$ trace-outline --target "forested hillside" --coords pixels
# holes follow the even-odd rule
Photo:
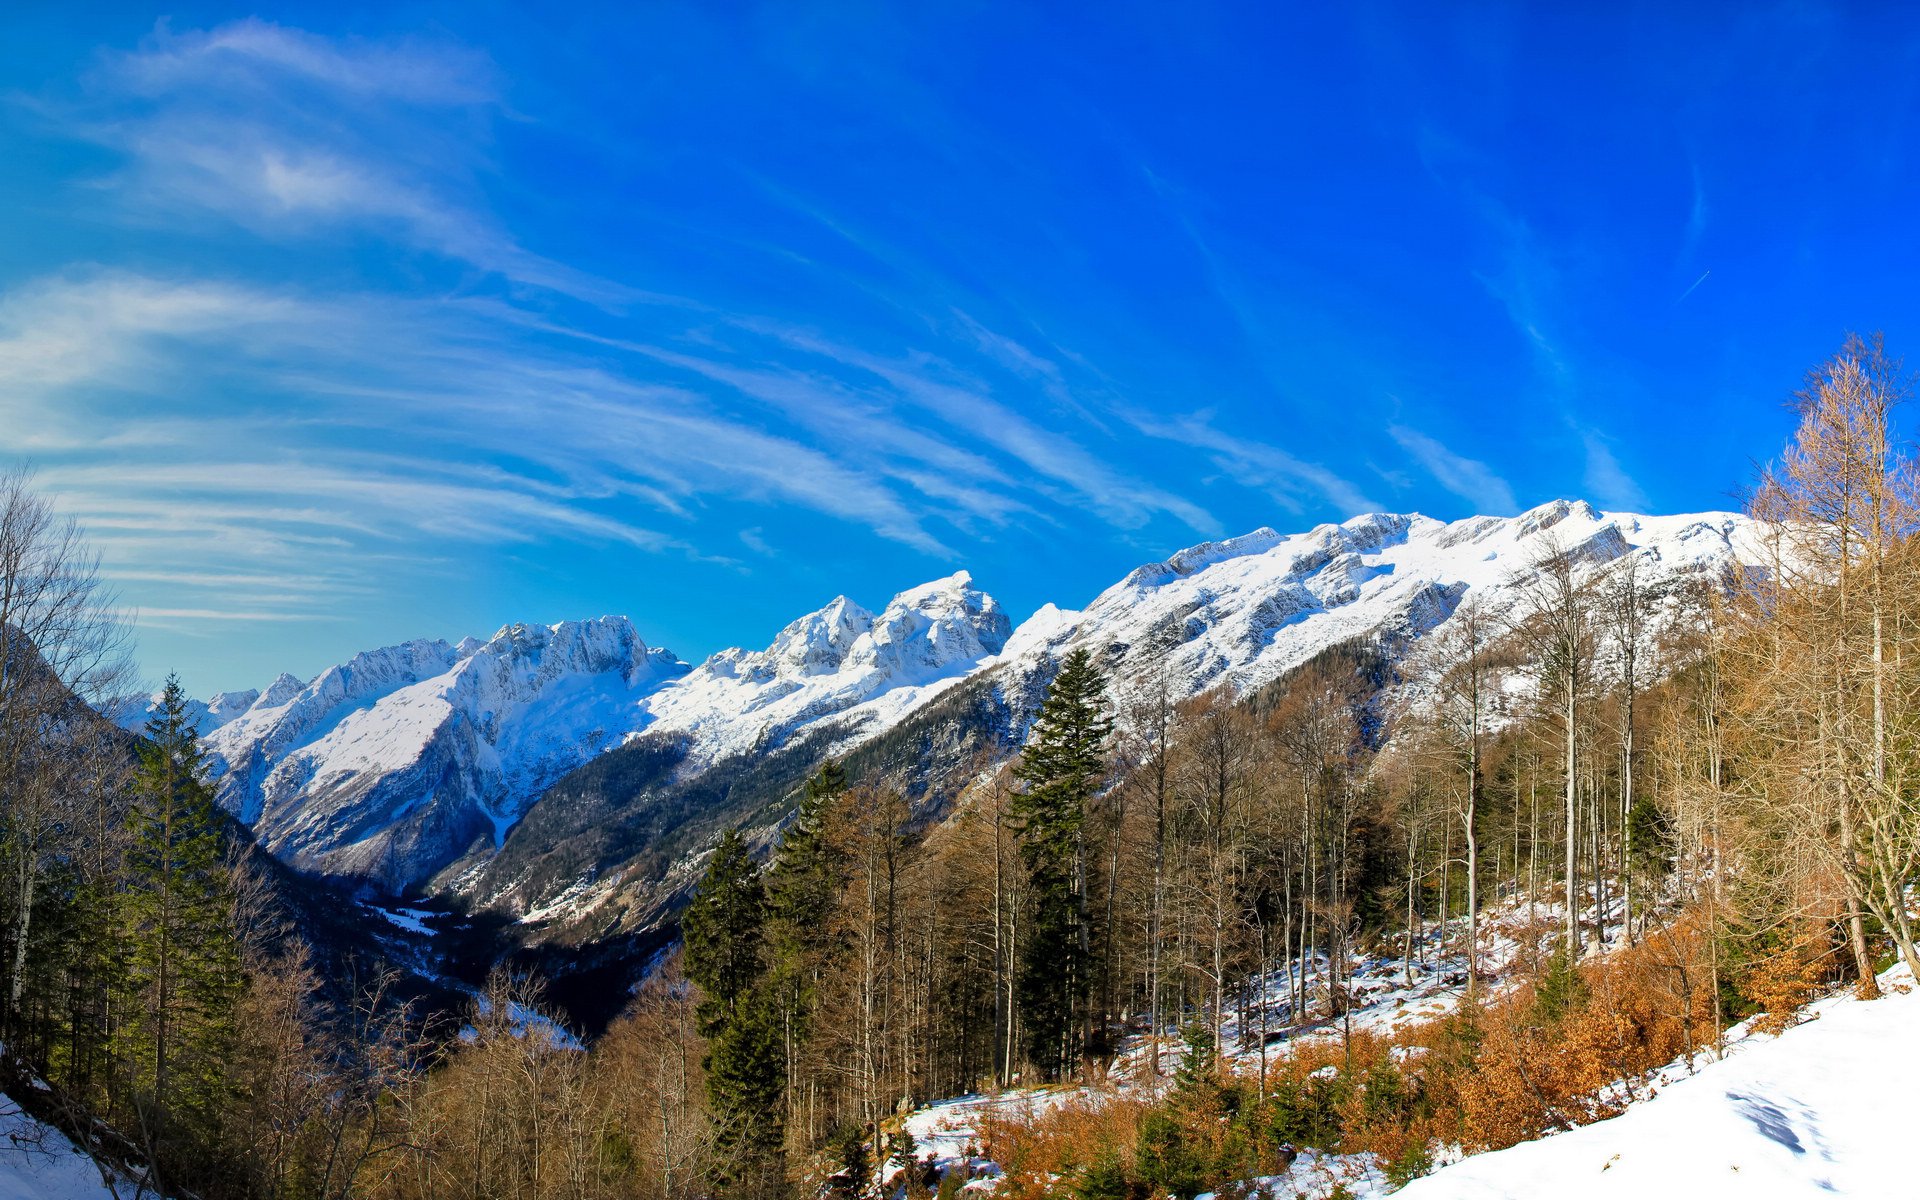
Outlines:
[[[646,733],[566,774],[485,858],[455,865],[459,892],[516,912],[539,952],[511,959],[444,1021],[412,981],[323,931],[324,887],[270,864],[216,804],[190,701],[171,683],[138,738],[93,715],[120,692],[121,626],[84,543],[18,475],[0,489],[0,985],[9,1093],[156,1193],[216,1197],[532,1198],[939,1195],[1190,1197],[1318,1159],[1360,1162],[1398,1185],[1459,1154],[1498,1148],[1619,1113],[1653,1070],[1714,1053],[1737,1022],[1784,1028],[1809,999],[1842,984],[1869,998],[1889,963],[1920,973],[1911,890],[1920,867],[1920,494],[1894,420],[1909,383],[1877,342],[1853,341],[1807,379],[1796,437],[1751,490],[1754,560],[1687,576],[1542,522],[1497,592],[1463,588],[1442,620],[1343,639],[1256,685],[1185,688],[1163,666],[1204,637],[1049,643],[1030,669],[955,682],[881,733],[850,744],[831,722],[694,773],[683,735]],[[1012,1091],[1047,1103],[987,1113],[964,1154],[929,1155],[906,1114],[942,1097]],[[1417,977],[1436,1007],[1420,1021],[1385,1020],[1393,980],[1411,997]],[[573,887],[601,889],[593,907],[551,902]],[[560,1012],[597,1009],[609,1019],[572,1029]]]

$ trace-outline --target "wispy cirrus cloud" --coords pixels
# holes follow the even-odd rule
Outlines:
[[[877,241],[879,264],[820,263],[774,240],[729,245],[752,281],[771,263],[787,285],[687,296],[641,289],[544,245],[514,198],[505,143],[538,127],[512,111],[509,82],[486,55],[444,40],[331,38],[252,19],[200,32],[160,28],[134,50],[106,53],[64,94],[35,105],[42,131],[108,151],[73,194],[130,236],[195,251],[142,256],[139,270],[81,262],[0,285],[0,420],[69,510],[84,518],[150,622],[176,628],[288,623],[392,593],[396,576],[463,578],[471,563],[592,561],[609,573],[652,560],[760,571],[877,542],[891,571],[902,553],[952,563],[998,540],[1101,536],[1153,546],[1223,531],[1214,501],[1359,511],[1380,506],[1332,468],[1230,430],[1208,413],[1154,420],[1135,415],[1121,387],[1022,313],[904,250]],[[815,311],[816,289],[855,298]]]
[[[1468,157],[1458,145],[1429,136],[1422,144],[1429,171],[1461,197],[1485,228],[1492,265],[1474,273],[1477,280],[1527,342],[1542,390],[1568,441],[1577,442],[1584,457],[1583,485],[1590,496],[1608,508],[1644,511],[1651,506],[1648,496],[1623,468],[1587,409],[1594,389],[1618,387],[1624,373],[1582,339],[1573,314],[1566,263],[1581,261],[1577,248],[1551,242],[1527,218],[1469,180],[1463,166]],[[1708,211],[1700,172],[1696,164],[1691,175],[1693,199],[1682,258],[1689,256],[1707,222]],[[1687,291],[1687,295],[1706,277],[1703,273]]]
[[[1300,458],[1286,450],[1217,428],[1210,413],[1203,412],[1165,419],[1141,413],[1130,414],[1129,419],[1143,434],[1204,451],[1217,467],[1243,486],[1264,491],[1289,511],[1299,514],[1312,504],[1327,502],[1349,515],[1382,509],[1353,483],[1323,465]]]
[[[97,413],[115,411],[125,437],[168,450],[168,462],[50,467],[45,474],[105,532],[138,526],[234,535],[236,521],[251,528],[255,545],[285,543],[288,529],[327,528],[351,535],[412,534],[521,541],[543,531],[623,542],[645,551],[688,550],[685,540],[595,510],[595,504],[624,498],[680,516],[701,495],[796,504],[841,517],[929,553],[951,553],[885,484],[817,449],[721,413],[695,392],[616,376],[595,365],[501,339],[509,330],[431,305],[363,297],[339,302],[107,274],[36,283],[20,302],[0,301],[0,355],[24,383],[0,399],[0,409],[17,428],[45,431],[26,450],[97,449]],[[197,363],[226,353],[225,382],[241,398],[219,406],[174,391]],[[126,510],[169,498],[165,519]],[[380,443],[413,446],[407,456],[368,452]],[[160,401],[156,406],[129,406],[135,395]]]
[[[1004,468],[977,451],[931,435],[891,416],[883,397],[862,393],[840,380],[796,367],[755,365],[660,347],[627,343],[625,348],[646,359],[676,368],[765,404],[827,444],[862,447],[873,468],[931,498],[953,504],[959,514],[998,525],[1019,514],[1039,515],[1016,494],[1016,482]]]
[[[122,386],[137,380],[150,384],[174,363],[167,347],[209,339],[271,355],[289,339],[311,346],[330,335],[323,312],[287,296],[240,285],[195,279],[169,280],[125,272],[83,268],[28,282],[0,296],[0,373],[11,392],[43,393],[52,389],[78,389],[88,385]],[[19,424],[16,429],[31,437],[37,427]],[[88,430],[89,438],[100,436],[97,424]]]
[[[184,621],[221,621],[273,622],[304,621],[329,618],[329,614],[321,610],[276,612],[272,611],[192,608],[188,609],[154,608],[137,611],[139,616],[163,622]]]
[[[389,42],[325,38],[255,18],[207,31],[175,33],[162,25],[137,51],[103,54],[74,97],[40,104],[41,114],[61,130],[121,153],[124,164],[98,183],[136,219],[186,221],[223,218],[259,235],[293,237],[365,228],[510,281],[604,304],[628,303],[641,293],[527,249],[490,210],[485,185],[491,173],[489,128],[506,112],[499,75],[486,55],[456,44],[416,39]]]
[[[500,79],[489,57],[475,50],[450,43],[408,39],[393,41],[330,38],[250,17],[212,30],[173,34],[163,25],[140,51],[108,56],[105,65],[137,93],[152,95],[213,83],[258,92],[266,71],[284,79],[305,79],[350,96],[396,99],[418,104],[448,105],[491,104],[499,100]]]
[[[792,329],[777,329],[771,333],[788,346],[881,381],[900,399],[931,417],[993,447],[1025,469],[1030,482],[1058,484],[1122,527],[1140,527],[1156,514],[1170,515],[1195,531],[1212,531],[1218,522],[1198,504],[1112,468],[1076,441],[1040,425],[991,396],[982,381],[925,352],[906,359],[891,359]],[[1019,362],[1031,371],[1039,360],[1028,353]]]
[[[1586,489],[1605,509],[1647,512],[1651,506],[1646,493],[1619,462],[1606,438],[1597,432],[1588,431],[1581,435],[1585,450],[1584,482]]]
[[[1475,505],[1479,514],[1506,515],[1519,511],[1510,485],[1483,462],[1460,455],[1438,440],[1410,427],[1395,424],[1389,427],[1388,432],[1442,487]]]

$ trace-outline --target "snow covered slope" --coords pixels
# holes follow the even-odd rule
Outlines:
[[[1644,1200],[1664,1197],[1808,1200],[1815,1197],[1908,1197],[1916,1195],[1907,1143],[1914,1113],[1914,1080],[1920,1077],[1920,992],[1904,965],[1881,975],[1882,999],[1861,1002],[1848,991],[1810,1004],[1801,1023],[1776,1037],[1740,1025],[1729,1031],[1723,1059],[1701,1050],[1635,1082],[1636,1100],[1619,1116],[1486,1154],[1461,1158],[1396,1192],[1390,1189],[1374,1156],[1303,1153],[1286,1174],[1245,1181],[1243,1191],[1221,1192],[1254,1200],[1385,1200],[1389,1195],[1414,1200]],[[962,1194],[995,1196],[998,1167],[977,1154],[987,1119],[1028,1116],[1066,1105],[1100,1106],[1117,1091],[1063,1086],[955,1098],[917,1109],[903,1121],[919,1155],[932,1155],[943,1171],[964,1164],[975,1177]],[[1376,1032],[1394,1024],[1396,998],[1375,996],[1358,1015]],[[1120,1093],[1143,1086],[1137,1047],[1111,1073]]]
[[[527,803],[561,775],[647,723],[643,699],[687,668],[672,655],[649,647],[623,616],[545,626],[510,625],[485,642],[418,641],[358,655],[294,690],[280,683],[205,738],[222,805],[253,827],[264,845],[284,860],[309,869],[374,878],[396,888],[427,877],[482,838],[496,843]]]
[[[0,1200],[112,1200],[119,1194],[133,1195],[137,1189],[135,1182],[116,1178],[117,1187],[110,1187],[98,1164],[55,1129],[23,1113],[10,1098],[0,1094]]]
[[[1813,1019],[1774,1038],[1751,1034],[1729,1057],[1677,1078],[1618,1117],[1456,1163],[1397,1192],[1407,1200],[1528,1200],[1540,1197],[1640,1200],[1656,1196],[1781,1198],[1913,1196],[1920,1193],[1910,1162],[1915,1079],[1920,1077],[1920,994],[1902,968],[1882,977],[1889,994],[1871,1003],[1838,996],[1813,1006]]]

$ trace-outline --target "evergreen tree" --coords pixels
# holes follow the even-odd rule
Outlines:
[[[784,961],[818,950],[844,876],[844,855],[832,844],[827,826],[831,808],[847,792],[848,780],[843,768],[831,759],[807,782],[795,818],[784,834],[767,877],[769,907],[776,960]]]
[[[159,1134],[164,1146],[176,1134],[208,1137],[222,1114],[228,1086],[226,1070],[235,1029],[235,1008],[244,985],[238,942],[232,926],[233,892],[225,859],[221,819],[205,777],[203,757],[178,679],[170,676],[141,748],[122,910],[127,959],[128,1018],[121,1031],[135,1104],[145,1112],[140,1125]]]
[[[1095,1035],[1090,1016],[1094,984],[1093,933],[1088,901],[1086,815],[1106,769],[1106,746],[1113,720],[1104,711],[1106,680],[1084,648],[1068,653],[1037,715],[1016,774],[1027,786],[1015,800],[1011,813],[1019,824],[1022,859],[1029,875],[1030,912],[1024,934],[1019,988],[1034,1064],[1054,1076],[1076,1053],[1076,1029],[1084,1041]]]
[[[762,986],[751,989],[743,998],[733,1018],[710,1038],[705,1064],[709,1096],[719,1118],[719,1144],[738,1153],[742,1165],[728,1172],[734,1182],[747,1183],[760,1176],[775,1177],[783,1140],[784,1065],[777,1010],[770,990]]]
[[[695,1014],[708,1048],[704,1059],[709,1097],[718,1118],[720,1144],[749,1160],[744,1169],[733,1173],[738,1183],[757,1175],[781,1145],[782,1060],[776,1009],[766,988],[768,902],[760,871],[737,828],[724,834],[682,922],[686,974],[705,994]]]
[[[682,921],[686,974],[706,994],[697,1011],[703,1035],[711,1037],[739,1017],[765,971],[763,949],[767,915],[766,896],[759,871],[738,829],[725,832]]]
[[[814,1135],[795,1108],[803,1052],[812,1035],[822,976],[833,967],[841,946],[833,919],[848,865],[844,847],[836,844],[828,825],[849,784],[839,763],[829,760],[806,784],[797,813],[783,837],[767,876],[771,959],[768,985],[781,1044],[789,1130],[800,1130],[803,1138]]]

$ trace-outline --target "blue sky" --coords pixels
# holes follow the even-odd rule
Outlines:
[[[1433,6],[578,4],[559,16],[488,4],[113,7],[25,1],[0,17],[0,457],[24,461],[90,530],[139,626],[145,672],[177,670],[197,692],[314,671],[368,645],[619,611],[684,658],[767,637],[840,591],[874,607],[900,588],[965,567],[1019,619],[1047,600],[1078,605],[1140,561],[1264,524],[1291,530],[1365,511],[1511,512],[1563,494],[1631,510],[1719,509],[1788,433],[1787,394],[1852,329],[1884,329],[1896,352],[1915,345],[1918,24],[1900,12],[1762,5],[1711,21],[1657,5],[1432,13]]]

